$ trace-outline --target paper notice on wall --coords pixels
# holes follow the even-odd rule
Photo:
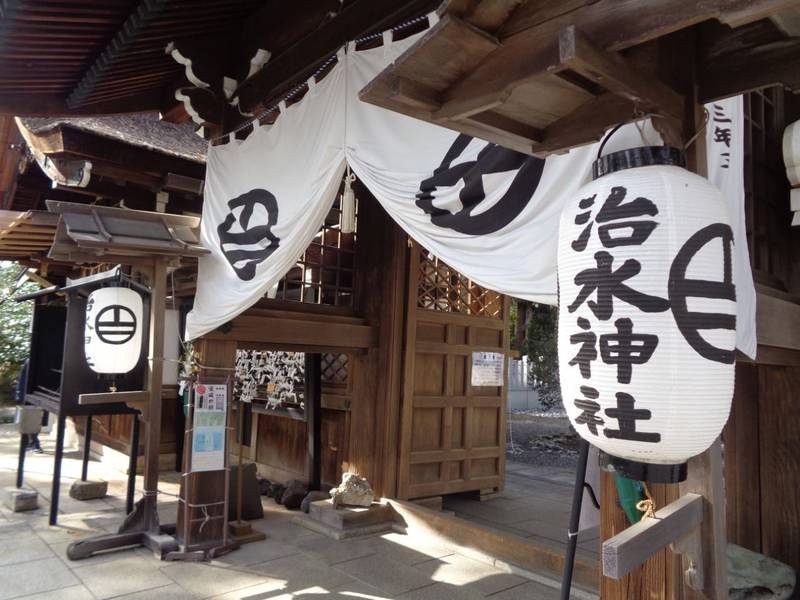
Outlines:
[[[504,383],[504,356],[502,353],[490,352],[472,352],[472,363],[471,386],[502,386]]]
[[[191,472],[221,470],[225,468],[225,434],[227,410],[227,394],[228,386],[224,384],[198,384],[194,390],[193,434]]]

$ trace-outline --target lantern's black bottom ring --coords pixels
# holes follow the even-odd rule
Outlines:
[[[601,468],[609,472],[617,473],[629,479],[651,483],[678,483],[684,481],[687,476],[687,464],[657,464],[638,462],[613,456],[601,451],[599,455]]]

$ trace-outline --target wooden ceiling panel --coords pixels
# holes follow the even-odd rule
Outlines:
[[[362,100],[438,124],[533,154],[561,151],[595,140],[605,129],[645,113],[659,115],[673,138],[674,123],[684,117],[685,99],[656,78],[656,63],[644,68],[620,52],[711,19],[735,25],[757,20],[791,5],[790,0],[708,0],[698,3],[681,0],[649,0],[644,10],[641,0],[567,0],[563,2],[532,0],[514,7],[502,0],[452,0],[446,4],[441,21],[399,59],[359,93]],[[761,55],[761,80],[786,78],[785,74],[800,54],[800,39]],[[738,66],[729,61],[728,80]],[[481,23],[490,29],[482,31],[475,25]],[[781,58],[770,66],[769,57]]]

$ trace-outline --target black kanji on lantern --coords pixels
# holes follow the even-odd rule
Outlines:
[[[605,428],[603,433],[609,438],[651,443],[658,443],[661,439],[661,433],[636,431],[636,422],[642,420],[650,420],[652,411],[645,409],[635,409],[635,397],[623,392],[616,392],[617,407],[605,409],[605,413],[609,418],[617,419],[619,428],[615,429]]]
[[[594,221],[590,221],[591,213],[590,208],[594,205],[596,194],[579,202],[580,209],[586,211],[577,214],[574,220],[576,225],[586,225],[578,237],[571,245],[574,251],[582,252],[587,247],[592,228],[595,222],[599,224],[598,233],[602,245],[607,248],[638,245],[643,244],[658,225],[657,221],[640,218],[648,216],[653,217],[658,214],[658,208],[650,199],[639,197],[624,203],[628,190],[621,186],[614,186],[598,213]]]
[[[638,197],[626,203],[622,203],[627,195],[627,188],[620,186],[614,186],[596,217],[596,222],[602,225],[597,229],[603,247],[609,248],[623,246],[642,245],[658,225],[657,221],[640,219],[645,216],[655,217],[658,213],[658,209],[652,201],[643,197]]]
[[[576,240],[571,243],[571,247],[576,251],[581,252],[586,248],[590,237],[593,224],[590,220],[591,218],[591,207],[595,204],[596,194],[590,197],[579,200],[579,208],[585,211],[575,216],[574,223],[577,225],[586,225]]]
[[[709,360],[731,365],[735,360],[735,349],[717,347],[705,339],[700,332],[704,330],[723,330],[734,331],[736,327],[736,313],[689,310],[689,298],[700,298],[723,301],[719,305],[729,308],[736,298],[732,259],[733,247],[733,232],[728,224],[716,223],[699,230],[688,239],[677,253],[670,268],[668,290],[676,325],[691,348],[701,356]],[[711,243],[722,243],[722,281],[690,278],[686,276],[690,265],[695,256]]]
[[[659,339],[657,335],[649,334],[633,334],[633,322],[628,318],[622,318],[615,321],[617,333],[604,334],[600,336],[600,353],[604,363],[617,366],[617,381],[622,384],[630,384],[632,373],[632,366],[647,363],[657,347]]]
[[[628,259],[616,270],[612,269],[614,257],[610,253],[603,251],[599,251],[594,256],[598,267],[586,269],[578,273],[574,279],[575,284],[582,287],[576,298],[568,307],[569,312],[575,312],[587,299],[590,295],[596,292],[596,301],[588,300],[588,306],[599,320],[609,320],[613,313],[613,298],[615,297],[648,313],[663,312],[669,309],[670,305],[667,300],[640,292],[622,283],[638,274],[641,270],[641,264],[636,259]]]
[[[582,344],[575,357],[567,363],[571,366],[578,365],[583,378],[588,379],[591,375],[591,362],[597,359],[598,354],[596,347],[597,335],[590,330],[591,325],[588,319],[581,317],[577,320],[578,326],[585,331],[570,335],[570,344]]]
[[[599,392],[594,388],[587,386],[581,386],[580,390],[584,398],[574,399],[574,405],[583,412],[575,418],[577,424],[585,424],[590,432],[594,435],[598,435],[597,425],[604,425],[604,420],[597,415],[601,408],[599,403],[595,401],[599,396]]]

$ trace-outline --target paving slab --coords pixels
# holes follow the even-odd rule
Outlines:
[[[558,600],[560,597],[560,592],[556,589],[537,582],[529,581],[520,585],[500,592],[491,596],[491,600],[529,600],[533,599],[540,600]]]
[[[267,562],[276,559],[299,554],[302,551],[297,547],[287,542],[269,538],[261,542],[246,544],[242,546],[237,550],[210,561],[211,565],[223,567],[238,567]]]
[[[413,567],[383,556],[372,555],[368,557],[337,564],[336,568],[340,569],[349,575],[390,595],[398,595],[419,588],[424,587],[433,583],[429,575]]]
[[[185,590],[201,598],[207,598],[259,584],[268,583],[266,577],[248,570],[218,567],[203,562],[177,562],[173,563],[166,563],[160,570],[163,575],[179,585]],[[276,581],[269,589],[279,589],[282,582]]]
[[[10,565],[27,562],[35,560],[41,560],[55,557],[56,555],[44,541],[28,528],[28,530],[19,532],[17,536],[3,541],[2,546],[2,552],[0,552],[0,566]]]
[[[404,600],[483,600],[487,597],[481,593],[469,587],[460,586],[444,583],[434,583],[431,585],[417,589],[395,597]]]
[[[52,591],[33,594],[24,596],[23,600],[96,600],[91,593],[84,585],[75,585],[64,588],[57,589]]]
[[[435,581],[460,586],[469,586],[485,595],[493,594],[526,582],[527,580],[519,576],[504,572],[486,563],[459,555],[454,555],[433,560],[414,566]]]
[[[162,587],[149,589],[119,597],[119,600],[196,600],[205,596],[198,596],[186,590],[177,584],[173,583]],[[237,600],[242,597],[237,596]]]
[[[455,549],[441,540],[430,537],[414,536],[398,533],[389,533],[379,536],[375,541],[378,555],[387,556],[404,564],[412,566],[432,559],[452,555]]]
[[[61,589],[81,583],[65,565],[56,557],[0,567],[0,600],[7,600],[24,596]]]
[[[74,563],[80,566],[73,569],[73,573],[78,576],[85,586],[100,600],[122,595],[165,586],[173,582],[167,577],[155,566],[140,559],[138,555],[132,554],[115,560],[96,563],[83,564],[84,560]]]
[[[314,585],[329,589],[351,582],[353,578],[337,565],[330,566],[320,559],[304,553],[302,556],[291,556],[270,561],[256,565],[247,566],[247,569],[267,578],[283,581],[288,591],[302,589]]]

